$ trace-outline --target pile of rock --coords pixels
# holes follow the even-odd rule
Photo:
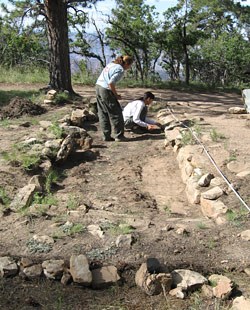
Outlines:
[[[30,280],[44,276],[49,279],[60,281],[64,285],[75,283],[95,289],[102,289],[115,284],[122,285],[122,279],[116,267],[111,265],[104,266],[97,268],[91,270],[87,257],[83,254],[70,256],[69,263],[61,259],[53,260],[46,260],[41,263],[35,262],[28,258],[21,258],[18,262],[9,256],[0,257],[0,277],[12,277],[19,275]],[[157,259],[153,258],[149,258],[146,262],[141,265],[135,276],[135,284],[139,287],[149,296],[158,295],[162,293],[166,299],[168,294],[177,298],[184,299],[191,293],[198,290],[207,298],[215,298],[225,300],[231,297],[233,292],[237,287],[228,277],[217,274],[212,274],[207,278],[200,274],[194,271],[185,269],[177,269],[170,272],[164,272],[165,267],[160,265]],[[250,309],[250,300],[242,296],[234,300],[232,309],[237,310]]]
[[[212,274],[207,278],[200,274],[194,271],[185,269],[176,269],[169,273],[164,271],[164,267],[162,267],[156,259],[149,258],[147,262],[142,264],[135,277],[136,284],[149,296],[161,294],[162,292],[167,300],[167,294],[182,299],[186,298],[192,292],[199,290],[204,297],[208,299],[217,298],[215,299],[227,300],[232,297],[232,293],[236,289],[236,285],[232,280],[225,276],[218,274]],[[242,296],[234,299],[231,310],[245,310],[250,309],[250,300]]]
[[[169,111],[170,110],[163,110],[159,112],[158,117],[162,122],[166,124],[165,133],[165,147],[171,146],[177,155],[176,158],[178,162],[182,179],[186,186],[185,190],[188,200],[191,204],[200,204],[202,212],[205,216],[214,220],[218,224],[226,223],[226,219],[225,215],[228,210],[227,206],[219,198],[224,195],[224,190],[220,187],[223,183],[223,179],[219,177],[214,177],[213,173],[207,171],[208,163],[207,165],[208,158],[204,154],[204,150],[202,146],[198,144],[193,144],[183,145],[182,141],[183,139],[183,132],[189,130],[181,125],[184,123],[188,123],[188,120],[182,120],[181,122],[177,122]]]
[[[58,120],[56,125],[49,121],[40,121],[39,138],[33,136],[25,137],[23,141],[20,141],[20,145],[24,147],[26,157],[35,156],[40,159],[37,163],[40,173],[39,175],[34,175],[28,184],[19,189],[10,206],[11,209],[14,210],[30,206],[35,192],[42,192],[43,190],[46,177],[50,172],[54,164],[60,162],[65,162],[69,156],[71,154],[76,151],[85,151],[91,149],[93,140],[86,130],[82,127],[85,121],[96,120],[96,115],[92,112],[90,112],[86,109],[74,109],[70,115],[66,115],[62,120]],[[61,131],[59,133],[62,137],[58,137],[57,131]]]
[[[61,281],[62,284],[66,285],[72,282],[80,284],[84,286],[91,287],[95,289],[104,288],[110,285],[117,283],[121,280],[116,267],[111,265],[105,266],[91,270],[86,256],[82,254],[80,255],[72,255],[68,263],[61,259],[53,260],[46,260],[41,263],[37,263],[28,258],[21,258],[19,262],[10,257],[0,257],[0,273],[1,277],[12,277],[18,275],[31,280],[43,276],[49,279]]]

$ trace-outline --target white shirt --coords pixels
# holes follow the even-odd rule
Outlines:
[[[123,110],[123,114],[124,122],[132,117],[133,117],[133,122],[139,126],[143,127],[147,127],[148,124],[155,124],[157,123],[153,120],[146,117],[145,120],[145,122],[140,119],[140,115],[142,111],[145,106],[145,103],[141,100],[136,100],[127,104]]]

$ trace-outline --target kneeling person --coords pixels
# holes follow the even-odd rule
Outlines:
[[[137,127],[138,129],[138,127],[142,129],[152,130],[161,128],[161,124],[151,119],[147,118],[147,115],[148,107],[153,101],[155,97],[151,92],[145,92],[143,97],[140,98],[127,104],[123,110],[123,116],[126,130],[127,129],[132,129],[132,130]]]

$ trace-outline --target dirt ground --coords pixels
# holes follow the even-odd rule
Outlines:
[[[127,132],[128,142],[103,142],[98,122],[85,125],[93,140],[92,150],[78,152],[71,156],[67,162],[57,167],[62,176],[54,188],[54,194],[58,201],[52,213],[33,216],[29,214],[13,213],[0,217],[0,256],[29,257],[37,261],[61,258],[68,261],[72,254],[86,254],[93,268],[106,264],[116,265],[123,280],[122,285],[103,290],[93,290],[72,284],[65,287],[59,282],[42,279],[35,281],[28,281],[19,277],[0,279],[0,309],[31,309],[35,307],[43,309],[127,309],[131,310],[164,309],[229,309],[231,300],[225,302],[202,297],[195,292],[182,301],[172,297],[165,298],[163,294],[150,297],[146,295],[135,285],[134,276],[141,264],[149,257],[157,258],[169,271],[184,268],[199,272],[205,276],[215,273],[227,274],[238,286],[237,294],[242,294],[246,297],[250,297],[249,277],[242,271],[250,265],[250,251],[249,242],[241,240],[239,233],[250,228],[248,212],[234,194],[224,195],[223,202],[238,216],[223,225],[217,225],[211,220],[203,216],[199,206],[190,204],[185,194],[185,185],[182,181],[176,157],[171,147],[164,147],[164,133],[150,133],[138,134]],[[236,176],[238,166],[250,169],[249,135],[250,131],[249,119],[227,113],[229,107],[242,106],[241,95],[229,93],[191,93],[169,90],[147,89],[156,95],[156,101],[150,110],[150,117],[156,117],[158,108],[170,107],[177,118],[199,118],[199,127],[202,133],[217,132],[224,138],[217,141],[209,141],[207,146],[216,163],[234,186],[246,203],[250,206],[250,175],[240,178]],[[11,150],[14,144],[37,135],[40,127],[38,121],[59,119],[73,110],[74,103],[61,106],[49,107],[46,112],[35,116],[24,115],[17,119],[8,120],[8,126],[0,124],[1,152]],[[19,188],[27,184],[31,176],[18,167],[9,166],[0,154],[0,188],[4,188],[11,200]],[[105,231],[104,238],[93,236],[87,230],[71,235],[61,234],[60,225],[68,221],[80,224],[86,227],[91,224],[99,225]],[[51,251],[44,253],[31,253],[26,243],[35,234],[54,236],[56,240]],[[120,222],[132,226],[135,241],[131,248],[115,248],[117,233],[114,229]],[[68,213],[69,199],[74,199],[87,207],[87,213],[80,218]],[[122,105],[142,95],[146,89],[120,89]],[[0,85],[0,90],[27,89],[37,89],[38,85]],[[94,97],[94,88],[79,86],[74,89],[84,97]],[[235,172],[229,171],[226,164],[232,159],[235,163]],[[181,227],[187,227],[188,234],[177,234],[176,230]],[[211,162],[207,160],[208,169],[218,176]],[[30,122],[32,126],[24,127],[25,122]]]

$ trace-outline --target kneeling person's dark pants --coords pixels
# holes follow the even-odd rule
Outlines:
[[[125,121],[125,127],[126,129],[130,129],[132,130],[133,128],[138,129],[140,129],[144,131],[147,131],[147,128],[146,127],[142,127],[133,122],[133,116],[130,117],[130,118]],[[144,122],[145,122],[146,117],[147,113],[147,106],[145,106],[142,110],[140,116],[140,120]]]

